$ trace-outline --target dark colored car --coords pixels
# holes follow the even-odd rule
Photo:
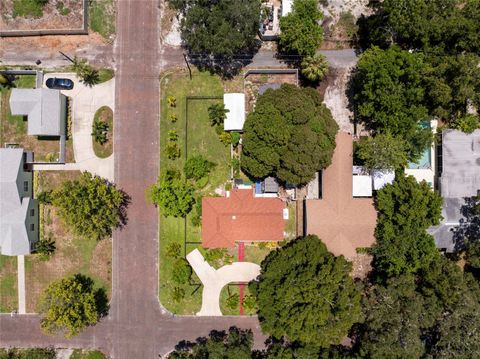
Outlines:
[[[73,81],[69,79],[61,78],[48,78],[46,82],[46,86],[51,89],[68,90],[69,90],[73,89],[74,85]]]

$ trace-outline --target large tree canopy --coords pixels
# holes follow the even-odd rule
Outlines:
[[[282,50],[305,56],[313,56],[320,46],[323,39],[323,30],[318,22],[323,18],[323,14],[319,11],[317,0],[294,0],[292,10],[287,16],[280,18],[280,26],[281,32],[279,38],[279,44]]]
[[[42,315],[41,326],[44,331],[50,334],[54,334],[58,332],[63,333],[68,338],[78,334],[81,331],[88,326],[96,324],[100,317],[105,314],[107,307],[107,300],[104,290],[94,290],[94,282],[89,278],[79,274],[53,282],[49,285],[43,294],[40,304],[40,312]]]
[[[216,1],[204,0],[170,0],[170,3],[183,15],[180,26],[181,35],[187,49],[194,54],[231,57],[238,54],[252,49],[256,43],[256,37],[259,25],[260,15],[260,0],[220,0]]]
[[[258,282],[252,282],[250,286],[257,297],[259,319],[263,331],[270,334],[276,338],[286,337],[291,341],[299,341],[306,344],[313,344],[317,346],[327,347],[331,344],[338,344],[347,333],[352,325],[358,320],[360,312],[360,293],[350,276],[351,264],[345,260],[343,256],[335,257],[317,237],[313,235],[298,239],[275,251],[271,252],[261,264],[261,272]]]
[[[242,155],[242,169],[251,176],[257,178],[262,178],[273,175],[281,180],[295,185],[307,183],[313,177],[315,172],[330,165],[335,145],[335,137],[338,130],[338,126],[332,117],[330,112],[322,102],[318,92],[311,88],[299,88],[293,85],[285,84],[279,90],[267,90],[264,95],[259,97],[254,111],[249,114],[244,126],[243,150]]]
[[[252,356],[253,335],[251,330],[243,330],[232,326],[227,332],[223,331],[212,331],[207,338],[200,338],[194,343],[189,343],[177,346],[177,349],[167,355],[169,359],[189,359],[212,358],[250,359]]]
[[[398,174],[393,184],[388,184],[378,192],[376,202],[378,213],[377,226],[375,232],[377,241],[370,250],[374,257],[375,270],[380,275],[388,277],[395,276],[405,273],[414,273],[428,265],[434,259],[439,255],[432,236],[425,232],[428,227],[439,223],[441,216],[442,198],[436,193],[432,191],[426,182],[418,183],[414,177]]]
[[[407,49],[419,49],[429,52],[443,53],[480,52],[480,8],[478,0],[409,0],[405,1],[391,0],[386,0],[379,2],[374,2],[376,13],[361,23],[362,45],[367,46],[371,43],[382,46],[388,46],[392,43],[396,43]]]
[[[424,104],[425,100],[425,92],[423,82],[423,77],[427,69],[422,55],[417,53],[410,53],[395,46],[385,50],[375,47],[371,48],[363,53],[358,62],[358,69],[355,79],[355,99],[357,114],[360,120],[369,128],[376,132],[384,132],[388,131],[395,137],[403,138],[406,142],[406,148],[409,159],[414,160],[431,144],[432,136],[429,128],[422,129],[421,122],[429,119],[427,108]]]
[[[113,229],[123,224],[125,219],[126,195],[121,191],[104,179],[84,172],[79,179],[63,182],[61,186],[52,193],[52,203],[58,210],[59,216],[72,228],[74,232],[82,236],[100,239],[111,235]]]

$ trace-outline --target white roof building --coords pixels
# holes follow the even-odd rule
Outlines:
[[[224,131],[242,131],[244,124],[246,115],[245,114],[245,93],[225,93],[224,96],[224,103],[225,107],[228,111],[226,114],[226,118],[224,122]]]
[[[287,15],[292,11],[293,1],[294,0],[282,0],[282,16],[286,16]]]

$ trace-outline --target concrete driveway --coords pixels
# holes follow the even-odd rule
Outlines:
[[[96,110],[103,106],[107,106],[114,110],[115,106],[115,79],[90,87],[85,85],[72,73],[51,73],[45,75],[44,81],[51,77],[68,78],[75,82],[73,90],[62,90],[61,92],[72,99],[72,133],[75,164],[65,164],[64,169],[57,165],[52,168],[45,168],[52,165],[35,166],[39,170],[47,170],[51,169],[62,170],[75,170],[88,171],[113,182],[114,178],[114,156],[113,154],[107,158],[103,159],[97,157],[93,150],[92,135],[91,137],[93,121]]]
[[[223,266],[216,270],[207,263],[198,249],[189,253],[186,258],[201,281],[204,287],[202,294],[202,305],[201,309],[196,316],[222,316],[222,314],[219,303],[222,288],[229,283],[246,283],[256,278],[260,275],[260,266],[254,263],[244,262],[236,262],[232,264]]]

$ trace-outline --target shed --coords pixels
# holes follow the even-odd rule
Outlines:
[[[226,118],[224,122],[224,131],[242,131],[245,120],[245,93],[225,93],[224,96],[224,104],[227,111]]]

